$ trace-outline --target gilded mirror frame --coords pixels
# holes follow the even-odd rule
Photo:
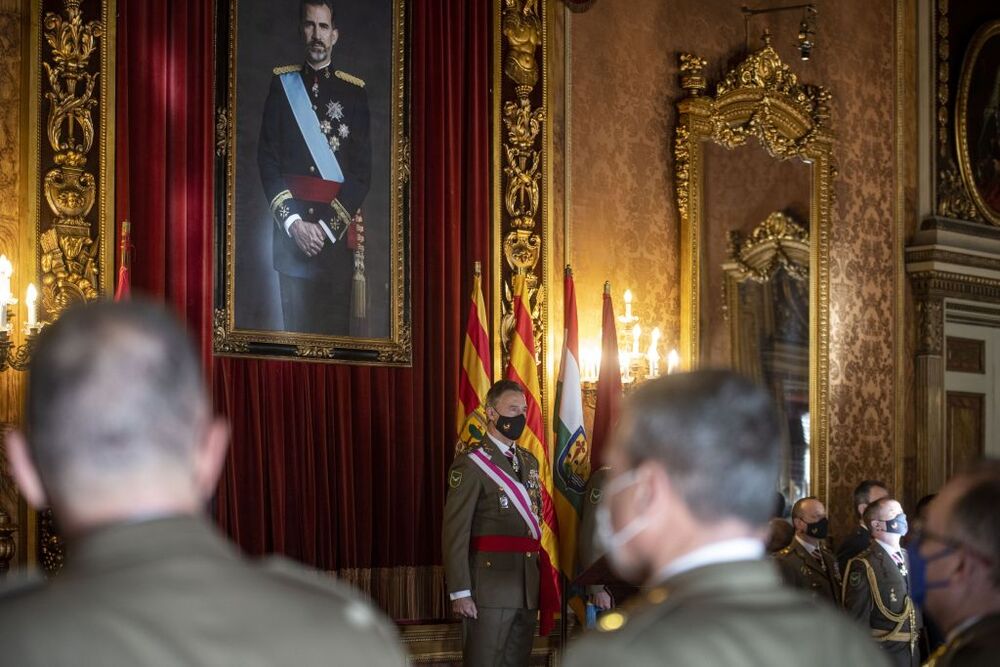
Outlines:
[[[830,282],[829,252],[833,178],[836,173],[833,157],[833,134],[829,126],[830,93],[822,87],[800,84],[796,75],[783,63],[765,34],[763,48],[751,54],[722,78],[712,95],[706,95],[705,60],[691,54],[680,54],[680,83],[687,96],[677,103],[678,117],[674,139],[675,183],[680,222],[681,327],[679,344],[682,365],[686,368],[698,367],[703,273],[704,143],[710,141],[730,149],[744,145],[754,137],[773,159],[799,159],[810,165],[811,188],[809,221],[810,439],[813,494],[828,504],[829,482],[828,442]]]

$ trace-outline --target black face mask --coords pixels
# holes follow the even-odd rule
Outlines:
[[[828,518],[825,517],[815,522],[806,524],[806,534],[811,537],[819,539],[825,539],[828,535]]]
[[[512,440],[517,440],[522,434],[526,425],[526,417],[523,413],[513,417],[507,417],[499,414],[495,423],[497,429],[503,436]]]

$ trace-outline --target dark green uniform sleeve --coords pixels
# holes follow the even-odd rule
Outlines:
[[[849,561],[845,573],[843,583],[843,605],[848,614],[866,628],[870,628],[870,618],[873,605],[872,594],[865,564],[861,558],[854,558]]]
[[[472,524],[480,491],[479,477],[467,455],[463,454],[457,457],[450,470],[447,477],[449,488],[445,505],[442,535],[442,546],[447,588],[448,593],[471,589],[471,576],[469,562],[469,547]]]

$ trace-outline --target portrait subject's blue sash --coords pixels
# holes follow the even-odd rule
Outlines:
[[[322,179],[340,183],[344,182],[343,172],[321,129],[301,76],[297,70],[280,75],[281,82],[300,131]]]

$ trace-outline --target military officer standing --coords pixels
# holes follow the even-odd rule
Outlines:
[[[825,508],[816,497],[807,497],[799,500],[793,505],[791,516],[796,535],[790,545],[777,553],[775,559],[786,582],[815,596],[828,600],[839,607],[841,598],[841,579],[834,555],[823,545],[828,533],[828,520]]]
[[[848,613],[867,628],[895,666],[910,667],[920,663],[917,648],[920,625],[919,612],[910,596],[908,562],[905,552],[899,548],[899,540],[908,530],[906,517],[899,502],[890,498],[883,498],[868,505],[862,517],[872,536],[872,544],[850,561],[844,574],[843,593],[843,604]]]
[[[443,533],[443,552],[447,585],[454,613],[463,618],[463,652],[465,665],[526,665],[531,652],[539,604],[540,501],[538,463],[532,454],[518,447],[517,441],[525,429],[527,405],[523,389],[514,381],[502,380],[493,385],[486,395],[487,437],[456,458],[448,474],[449,490],[445,506]]]
[[[858,525],[854,532],[841,542],[836,553],[838,565],[841,571],[845,572],[848,561],[859,554],[870,546],[871,540],[871,535],[863,520],[863,514],[868,505],[882,498],[887,497],[889,493],[884,483],[877,480],[864,480],[856,486],[853,492],[854,505],[858,522]]]
[[[764,560],[761,535],[772,511],[782,442],[779,418],[767,391],[728,371],[700,371],[651,379],[630,392],[606,455],[612,470],[602,492],[597,525],[609,559],[620,574],[649,588],[640,601],[606,612],[598,622],[598,632],[589,633],[570,646],[563,663],[569,667],[621,665],[731,665],[769,667],[775,665],[864,666],[883,664],[879,650],[840,612],[783,585],[773,564]]]
[[[258,148],[258,164],[263,188],[273,216],[273,267],[278,273],[285,330],[336,335],[349,334],[350,315],[363,316],[363,290],[353,295],[356,302],[352,311],[352,287],[364,278],[362,206],[369,189],[371,174],[370,116],[364,81],[332,65],[332,50],[339,36],[331,0],[303,0],[301,7],[301,35],[306,47],[306,63],[275,68],[265,106]]]

